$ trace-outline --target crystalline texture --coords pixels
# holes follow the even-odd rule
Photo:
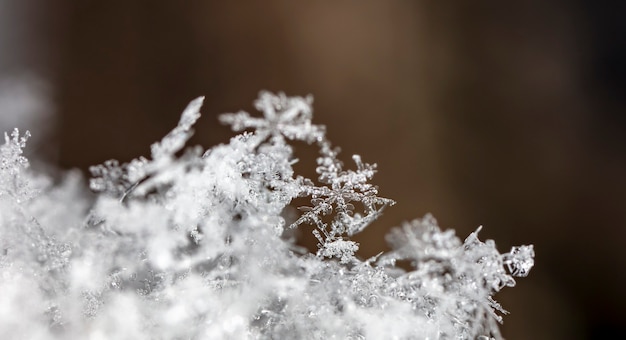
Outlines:
[[[159,173],[161,169],[169,167],[177,168],[180,164],[173,163],[174,154],[183,148],[188,140],[193,135],[192,126],[200,116],[200,109],[205,97],[199,97],[191,102],[184,111],[177,126],[160,141],[151,146],[152,161],[140,157],[122,165],[116,160],[110,160],[101,165],[89,167],[93,177],[90,182],[90,188],[97,192],[102,192],[114,197],[118,197],[123,200],[132,191],[137,191],[140,196],[170,180],[167,175],[172,173],[167,171],[163,176],[152,176]]]
[[[261,92],[258,99],[255,102],[255,106],[258,110],[263,112],[264,118],[256,118],[243,111],[235,114],[224,114],[220,116],[220,121],[225,124],[231,125],[234,131],[239,131],[249,129],[254,129],[257,135],[263,139],[271,136],[280,137],[285,137],[291,140],[298,140],[310,143],[317,142],[325,139],[325,127],[311,124],[312,114],[312,110],[311,105],[313,100],[311,96],[306,98],[298,97],[287,97],[283,92],[277,95],[267,92]]]
[[[18,129],[14,129],[10,136],[5,133],[5,144],[0,147],[0,197],[4,196],[8,196],[18,203],[28,200],[34,194],[28,179],[24,172],[29,166],[28,160],[23,155],[23,149],[26,145],[26,142],[31,134],[27,131],[21,137]]]
[[[527,276],[530,270],[534,265],[534,250],[533,245],[524,245],[526,246],[512,247],[510,252],[506,256],[504,262],[507,266],[510,273],[515,276],[523,277]]]
[[[176,128],[152,146],[150,158],[141,156],[123,165],[113,159],[92,168],[91,188],[98,194],[92,203],[67,181],[55,188],[31,172],[22,153],[28,134],[21,136],[17,130],[6,136],[0,151],[0,338],[260,339],[389,339],[501,339],[498,325],[506,311],[492,298],[499,290],[515,285],[514,276],[526,276],[534,263],[533,246],[514,247],[509,253],[499,254],[492,240],[480,241],[477,230],[462,241],[450,230],[442,232],[432,215],[403,224],[387,236],[393,250],[364,261],[357,256],[358,244],[349,238],[371,224],[393,200],[378,196],[378,188],[371,183],[377,165],[364,163],[357,154],[352,157],[355,169],[345,169],[338,150],[327,140],[324,127],[312,124],[312,99],[262,92],[254,105],[262,114],[259,118],[244,112],[222,115],[220,120],[243,132],[226,143],[206,150],[195,148],[179,153],[193,133],[192,126],[200,116],[201,97],[188,104]],[[295,197],[308,197],[310,202],[288,228],[306,228],[303,224],[312,224],[319,244],[316,254],[308,254],[286,237],[286,211]],[[294,173],[293,141],[312,144],[319,148],[316,181]]]

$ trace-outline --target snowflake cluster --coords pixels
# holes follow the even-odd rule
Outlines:
[[[346,169],[321,126],[312,124],[312,98],[290,97],[263,92],[255,103],[261,118],[243,112],[222,115],[219,119],[241,133],[227,143],[205,150],[195,146],[181,153],[200,114],[203,97],[190,102],[176,128],[151,148],[151,158],[141,157],[124,164],[112,160],[92,168],[90,187],[96,195],[84,191],[79,173],[69,173],[60,182],[32,172],[22,154],[28,135],[14,131],[0,148],[0,338],[60,339],[67,338],[164,339],[330,339],[456,339],[501,338],[497,325],[505,311],[492,297],[502,288],[515,285],[514,276],[526,276],[534,263],[533,246],[514,247],[509,253],[499,254],[493,241],[481,242],[475,231],[463,242],[450,231],[441,231],[430,215],[393,230],[388,238],[393,250],[364,261],[357,256],[358,244],[349,238],[368,226],[394,201],[378,196],[377,187],[370,183],[377,165],[364,163],[358,155],[352,156],[356,169]],[[293,141],[317,145],[319,152],[316,180],[294,174]],[[310,255],[288,237],[289,230],[305,224],[313,225],[318,244],[318,252]],[[287,218],[293,199],[306,196],[310,201],[294,219]]]

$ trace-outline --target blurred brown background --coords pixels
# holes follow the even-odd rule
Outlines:
[[[518,280],[518,286],[496,296],[513,315],[506,317],[503,331],[507,339],[611,339],[625,332],[625,293],[626,177],[626,3],[618,1],[528,1],[508,4],[496,1],[451,2],[423,1],[268,1],[258,2],[160,1],[67,1],[63,2],[0,0],[0,79],[32,75],[46,83],[45,95],[57,117],[47,122],[46,142],[37,144],[34,152],[64,168],[78,167],[83,169],[111,158],[126,161],[149,152],[149,145],[167,133],[176,123],[185,104],[201,94],[207,97],[194,142],[206,147],[226,141],[233,134],[217,123],[216,114],[252,108],[251,103],[261,89],[284,91],[290,95],[315,95],[315,123],[327,125],[331,141],[342,147],[346,165],[354,152],[379,165],[376,182],[384,195],[399,201],[384,217],[358,237],[365,257],[386,249],[383,236],[390,227],[432,211],[444,228],[455,228],[461,238],[483,224],[482,238],[494,238],[502,252],[517,244],[535,244],[537,264],[529,278]],[[305,148],[299,156],[304,159],[310,151]]]

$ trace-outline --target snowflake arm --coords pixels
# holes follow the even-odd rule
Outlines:
[[[119,197],[122,201],[132,192],[137,195],[141,196],[172,178],[172,174],[179,172],[181,164],[174,162],[176,152],[180,151],[193,134],[192,127],[200,116],[200,110],[205,97],[199,97],[192,101],[183,112],[177,126],[160,141],[151,146],[152,161],[142,157],[137,158],[128,163],[120,164],[115,160],[109,160],[103,164],[90,167],[92,178],[90,182],[90,187],[93,191],[102,192],[114,197]]]
[[[183,112],[177,126],[160,141],[151,146],[151,152],[153,160],[157,161],[164,158],[171,158],[177,152],[182,149],[193,133],[192,127],[201,116],[200,109],[204,101],[204,97],[199,97],[189,103],[185,110]]]

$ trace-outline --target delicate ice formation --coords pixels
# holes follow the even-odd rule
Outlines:
[[[533,246],[514,247],[510,253],[499,254],[493,241],[480,242],[475,231],[463,243],[450,231],[441,231],[431,216],[408,223],[388,235],[394,250],[364,262],[355,255],[359,245],[348,238],[364,229],[394,201],[378,196],[377,188],[369,183],[377,168],[353,155],[356,170],[346,169],[325,135],[325,127],[312,124],[312,99],[263,92],[255,104],[264,117],[255,117],[245,112],[222,115],[221,121],[244,133],[206,151],[194,147],[177,157],[192,133],[203,98],[190,102],[177,127],[152,148],[151,159],[140,157],[124,165],[112,160],[92,168],[91,189],[100,194],[90,204],[81,191],[79,175],[71,174],[55,188],[47,178],[32,173],[22,153],[28,134],[11,133],[0,150],[0,338],[231,339],[305,338],[310,339],[454,339],[499,338],[498,323],[504,310],[492,297],[499,289],[516,284],[512,276],[526,276],[533,264]],[[320,152],[316,181],[294,174],[292,140],[318,145]],[[305,223],[313,225],[319,248],[317,254],[302,254],[298,247],[282,236],[285,229],[298,227]],[[283,212],[295,197],[310,197],[310,204],[295,221],[285,221]],[[396,261],[410,262],[410,268],[397,268]]]

